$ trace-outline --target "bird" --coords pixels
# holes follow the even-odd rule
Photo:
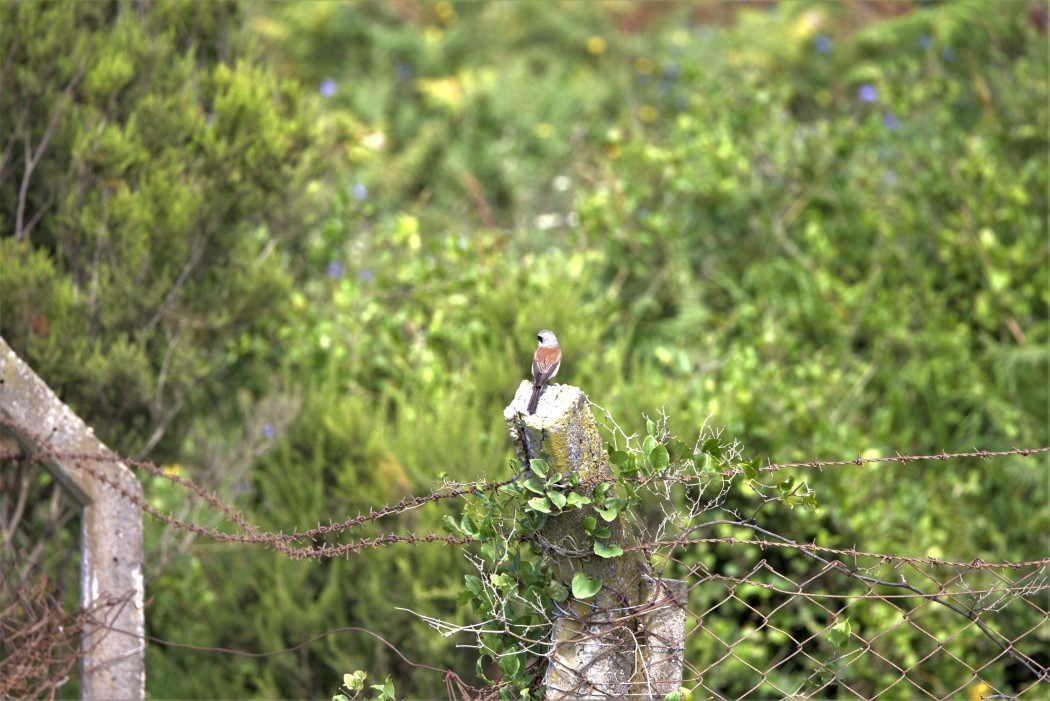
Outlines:
[[[534,414],[536,410],[541,393],[551,379],[556,376],[560,367],[562,355],[560,347],[554,333],[545,329],[538,332],[537,336],[538,346],[534,354],[531,372],[534,380],[532,394],[528,406],[528,414]]]

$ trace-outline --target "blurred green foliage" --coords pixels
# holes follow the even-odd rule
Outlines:
[[[343,116],[319,117],[293,83],[276,79],[268,69],[248,60],[236,3],[166,2],[140,13],[132,3],[4,3],[5,84],[0,103],[5,116],[0,139],[6,148],[0,179],[0,220],[2,227],[4,337],[115,447],[133,455],[162,443],[160,455],[178,455],[188,421],[173,421],[177,415],[201,415],[232,386],[263,393],[269,381],[266,364],[248,362],[233,344],[240,335],[266,338],[283,323],[292,280],[274,247],[300,234],[318,200],[310,183],[333,172],[328,150],[349,136],[352,121]]]
[[[1048,62],[1045,30],[1021,2],[988,13],[981,2],[903,5],[900,16],[864,19],[854,3],[786,3],[774,9],[735,9],[713,24],[688,5],[557,3],[158,3],[10,3],[0,6],[5,65],[0,143],[13,154],[0,169],[0,332],[116,449],[180,466],[192,479],[217,486],[267,530],[307,528],[430,490],[434,475],[507,477],[510,452],[500,411],[527,372],[535,329],[554,328],[566,351],[561,376],[620,418],[666,409],[673,421],[695,429],[709,416],[752,454],[780,461],[1048,444]],[[181,541],[153,528],[149,631],[165,639],[256,651],[290,647],[333,627],[356,624],[381,633],[414,661],[467,672],[474,661],[395,606],[450,620],[468,620],[456,603],[466,564],[453,547],[387,548],[332,562],[291,562],[257,550]],[[822,509],[775,511],[776,531],[795,539],[895,554],[1004,561],[1042,557],[1048,526],[1046,460],[1016,458],[831,470],[809,477]],[[252,660],[150,646],[148,685],[155,697],[304,697],[330,694],[347,670],[364,669],[414,698],[441,694],[442,679],[409,668],[373,639],[340,633],[292,654]],[[720,573],[746,573],[760,555],[726,547],[681,554]],[[353,537],[438,528],[444,506],[414,510]],[[899,614],[873,606],[849,617],[854,633],[876,629]],[[41,144],[55,114],[53,130],[31,177],[25,178],[22,143]],[[148,493],[180,510],[182,495],[151,482]],[[725,695],[749,683],[744,667],[726,672]],[[714,648],[693,634],[689,654],[700,665]],[[747,611],[727,611],[717,624],[738,630]],[[804,629],[816,625],[800,602],[791,619]],[[782,572],[803,573],[808,562],[784,558]],[[877,668],[860,685],[886,686]],[[776,645],[768,630],[748,644]],[[953,676],[933,659],[923,671]]]

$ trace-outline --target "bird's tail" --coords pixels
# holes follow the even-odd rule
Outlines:
[[[543,388],[542,385],[536,384],[533,388],[532,394],[528,406],[527,411],[530,415],[535,413],[541,393]]]

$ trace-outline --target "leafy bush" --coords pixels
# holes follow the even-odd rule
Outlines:
[[[332,171],[326,147],[349,135],[347,118],[318,118],[290,83],[279,83],[268,70],[254,63],[236,31],[240,14],[231,3],[167,2],[140,14],[124,4],[62,3],[7,3],[2,9],[7,65],[0,107],[10,118],[0,124],[0,141],[9,155],[0,174],[0,216],[4,265],[0,288],[5,304],[2,334],[66,401],[90,419],[102,438],[123,452],[142,455],[160,442],[163,456],[178,454],[192,416],[203,418],[232,385],[260,394],[268,387],[267,358],[243,357],[235,342],[242,334],[266,339],[287,315],[291,281],[273,247],[296,236],[319,201],[308,185]]]
[[[387,214],[412,213],[425,224],[451,228],[464,221],[479,226],[522,229],[543,213],[557,213],[567,204],[568,194],[550,186],[556,175],[570,176],[580,153],[600,144],[607,121],[623,111],[620,78],[627,78],[620,59],[622,48],[606,11],[589,3],[437,3],[429,4],[312,4],[254,8],[251,24],[274,49],[279,67],[325,94],[332,109],[348,109],[369,123],[385,153],[360,173],[379,209]]]
[[[947,446],[1042,444],[1048,437],[1046,344],[1048,340],[1046,110],[1036,107],[1046,95],[1045,45],[1020,9],[990,18],[973,5],[910,15],[840,39],[828,55],[811,46],[816,30],[800,35],[790,27],[830,21],[814,9],[753,18],[747,28],[795,38],[768,49],[741,33],[709,41],[705,30],[684,40],[677,57],[684,67],[675,91],[698,97],[666,118],[666,124],[625,139],[605,181],[580,207],[588,233],[610,232],[607,279],[624,280],[622,299],[642,319],[635,349],[680,379],[678,395],[693,412],[715,411],[757,451],[793,460],[849,450],[935,452]],[[1030,464],[1004,460],[1016,498],[994,504],[1005,512],[985,520],[989,505],[975,485],[983,467],[928,469],[918,478],[926,495],[943,491],[946,480],[955,483],[951,513],[968,499],[974,518],[937,513],[921,532],[932,552],[1004,547],[1018,557],[1034,556],[1040,547],[1022,532],[1015,538],[987,526],[993,521],[1025,524],[1022,493],[1042,483]],[[851,482],[835,493],[835,533],[891,531],[897,549],[914,531],[914,508],[889,519],[863,507],[871,495]],[[794,108],[826,60],[854,66],[817,90],[828,105],[818,113]],[[995,40],[943,49],[955,35],[989,34]],[[737,56],[735,71],[717,67],[716,55]],[[944,516],[954,527],[933,527]]]
[[[170,2],[138,12],[121,4],[15,3],[0,6],[0,26],[13,67],[2,71],[0,141],[16,155],[0,169],[1,333],[117,449],[167,459],[235,493],[250,519],[274,530],[308,526],[427,490],[436,475],[505,477],[509,450],[500,411],[527,370],[534,331],[555,328],[567,353],[561,376],[619,417],[660,410],[698,427],[709,416],[756,454],[782,460],[1041,444],[1048,442],[1047,46],[1021,4],[990,13],[968,1],[913,9],[892,20],[864,25],[847,5],[793,3],[768,12],[741,10],[733,26],[694,26],[690,7],[641,20],[647,7],[559,3],[250,5],[248,23],[267,43],[282,82],[257,62],[234,4]],[[452,548],[385,549],[349,561],[291,562],[253,551],[170,543],[153,528],[150,632],[169,639],[255,650],[284,648],[346,623],[382,630],[395,605],[451,619],[466,562]],[[1032,458],[819,474],[819,512],[784,511],[781,530],[795,539],[914,555],[1007,560],[1042,556],[1046,487]],[[231,659],[150,646],[150,693],[161,696],[314,696],[332,691],[347,669],[364,669],[416,698],[440,693],[442,680],[405,668],[371,639],[340,635],[309,646],[303,658]],[[405,624],[391,636],[410,659],[465,671],[472,667],[452,645]],[[681,553],[717,571],[740,571],[752,556],[737,548]],[[384,528],[422,533],[439,527],[443,509],[412,511]],[[40,145],[57,113],[43,156],[26,179],[22,144]],[[182,510],[182,496],[151,483],[151,497]],[[885,614],[875,610],[850,622],[859,631]],[[693,660],[711,652],[693,635]]]

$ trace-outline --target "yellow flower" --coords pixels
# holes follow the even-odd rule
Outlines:
[[[607,43],[605,39],[599,36],[592,36],[587,39],[586,48],[589,53],[593,55],[600,55],[604,53],[607,47]]]
[[[969,701],[981,701],[981,699],[987,698],[993,690],[989,685],[983,682],[980,682],[972,688],[969,697]]]
[[[436,3],[433,7],[434,11],[438,18],[444,25],[448,25],[456,21],[457,17],[454,7],[450,2],[445,0]]]
[[[801,15],[791,28],[791,32],[794,38],[799,41],[806,41],[814,37],[824,22],[824,16],[822,12],[818,10],[809,10]]]
[[[463,96],[463,86],[460,80],[454,77],[446,77],[446,78],[424,79],[417,80],[417,87],[434,103],[444,105],[454,109],[460,106]]]

